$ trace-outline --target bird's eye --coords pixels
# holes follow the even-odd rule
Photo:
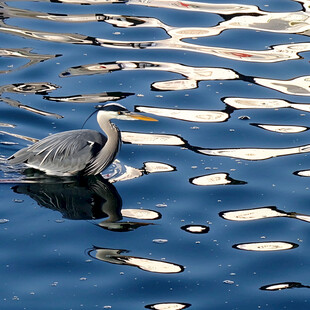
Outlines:
[[[117,112],[119,116],[120,115],[123,114],[119,111]]]

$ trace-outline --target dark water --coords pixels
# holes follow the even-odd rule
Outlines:
[[[310,101],[309,51],[310,17],[308,1],[181,1],[148,0],[108,1],[77,0],[52,2],[43,0],[39,2],[9,1],[0,3],[1,19],[0,23],[1,57],[0,151],[1,203],[0,228],[1,247],[0,260],[0,309],[194,309],[309,309],[309,202],[310,150],[309,123]],[[156,118],[158,122],[116,122],[121,131],[124,144],[115,164],[104,173],[104,177],[71,182],[50,178],[29,181],[18,168],[9,166],[4,160],[16,151],[49,134],[74,129],[79,129],[98,104],[116,101],[131,109]],[[94,115],[83,127],[99,130]]]

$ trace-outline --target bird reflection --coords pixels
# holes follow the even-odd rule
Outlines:
[[[29,178],[29,183],[25,183],[17,185],[12,188],[15,193],[24,194],[29,196],[36,201],[39,205],[62,213],[64,218],[75,220],[82,220],[106,218],[105,222],[115,222],[122,219],[121,209],[122,205],[122,200],[115,187],[100,176],[101,175],[81,178],[64,178],[46,177],[38,178],[35,174],[33,178]],[[28,175],[33,171],[27,170]]]
[[[148,226],[149,225],[153,225],[153,223],[149,223],[133,222],[110,222],[106,220],[98,224],[98,226],[107,230],[117,232],[129,232],[134,230],[140,227]]]

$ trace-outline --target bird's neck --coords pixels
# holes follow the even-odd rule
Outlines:
[[[120,133],[118,129],[114,124],[109,121],[111,120],[104,118],[102,115],[99,120],[98,118],[98,122],[100,127],[106,135],[108,139],[107,144],[111,146],[111,147],[115,146],[114,147],[119,144],[120,137]]]
[[[120,140],[121,138],[120,133],[118,129],[114,124],[109,121],[109,119],[103,119],[105,118],[101,116],[98,120],[99,125],[106,135],[107,137],[107,141],[105,146],[104,149],[108,149],[113,150],[115,149],[118,150],[120,146]],[[107,156],[109,156],[108,153],[109,152],[106,152]]]

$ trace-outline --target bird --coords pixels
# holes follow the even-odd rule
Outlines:
[[[158,121],[153,118],[128,111],[125,107],[117,103],[109,103],[99,108],[101,109],[97,113],[97,122],[105,135],[97,131],[88,129],[82,129],[66,131],[53,134],[42,139],[29,146],[18,151],[7,159],[9,164],[24,164],[28,167],[39,170],[50,176],[59,176],[63,177],[80,175],[85,176],[95,175],[99,174],[113,162],[119,152],[121,144],[121,137],[120,132],[116,125],[110,119],[131,120]]]

